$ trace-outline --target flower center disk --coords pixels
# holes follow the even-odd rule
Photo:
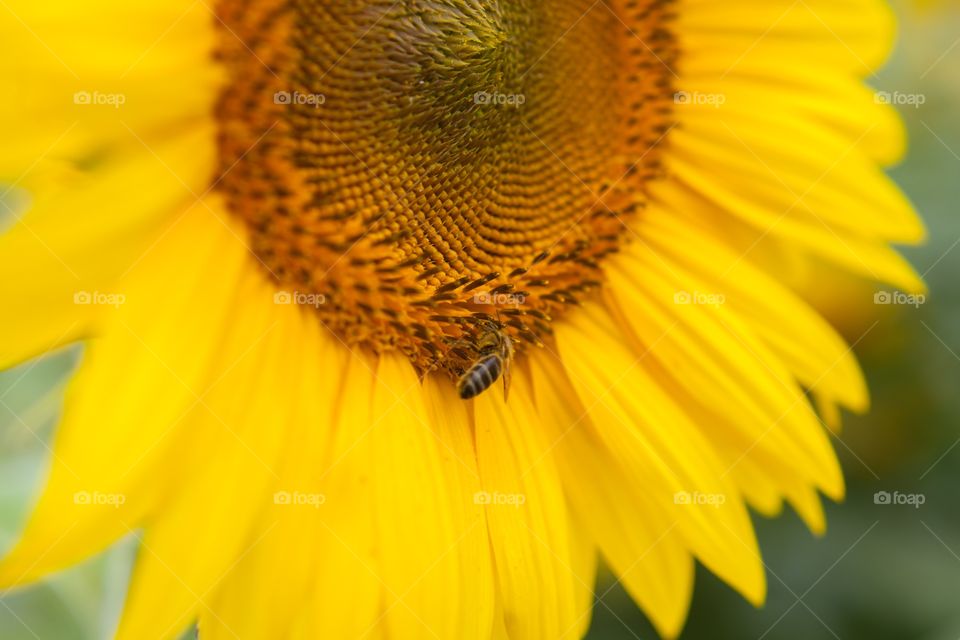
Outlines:
[[[550,322],[601,282],[600,261],[627,238],[624,225],[644,207],[645,186],[658,170],[657,145],[669,126],[673,94],[668,67],[675,55],[668,2],[603,2],[560,0],[551,3],[457,0],[347,1],[271,0],[263,2],[220,2],[221,45],[217,53],[229,76],[217,108],[222,176],[218,183],[231,211],[248,225],[251,248],[289,302],[310,301],[319,320],[351,346],[402,350],[422,372],[439,366],[460,373],[480,337],[494,322],[521,350],[550,333]]]

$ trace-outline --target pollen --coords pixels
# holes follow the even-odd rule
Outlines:
[[[399,349],[422,372],[438,368],[461,374],[485,327],[494,322],[520,351],[544,343],[555,319],[603,284],[601,261],[629,240],[628,224],[645,208],[647,184],[659,173],[659,146],[670,125],[673,96],[670,67],[677,52],[670,30],[671,2],[562,0],[542,4],[503,0],[368,0],[364,1],[270,0],[219,3],[220,59],[229,73],[216,110],[221,168],[217,187],[249,231],[249,247],[279,291],[320,301],[309,310],[345,343],[379,352]]]

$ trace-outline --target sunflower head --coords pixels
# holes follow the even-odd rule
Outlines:
[[[253,252],[280,289],[314,296],[318,319],[349,345],[404,352],[421,373],[441,367],[458,374],[475,356],[491,321],[521,349],[542,343],[554,318],[601,285],[601,262],[627,238],[627,225],[646,204],[645,184],[658,172],[658,143],[669,126],[673,94],[669,65],[676,53],[669,27],[671,3],[641,1],[591,12],[588,1],[566,0],[550,4],[443,2],[328,5],[322,2],[276,2],[255,12],[222,1],[220,59],[230,73],[217,107],[223,191],[231,211],[248,225]]]

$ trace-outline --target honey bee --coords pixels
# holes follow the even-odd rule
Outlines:
[[[481,335],[476,345],[477,357],[459,379],[457,386],[460,397],[465,400],[475,397],[489,388],[502,376],[504,383],[504,400],[507,399],[510,383],[510,369],[514,351],[513,343],[510,337],[502,332],[498,325],[491,323],[490,327]]]

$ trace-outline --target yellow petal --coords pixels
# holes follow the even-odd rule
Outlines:
[[[677,265],[664,265],[660,257],[636,244],[610,261],[607,272],[611,282],[610,292],[623,323],[630,327],[642,352],[649,350],[651,360],[661,363],[663,368],[662,384],[668,385],[671,380],[711,413],[725,415],[725,433],[743,454],[765,455],[770,466],[790,468],[802,478],[808,478],[836,498],[843,494],[842,474],[828,439],[802,390],[774,356],[750,334],[750,326],[728,311],[720,298],[712,306],[693,297],[720,296],[725,293],[709,291],[703,283]],[[714,429],[713,437],[720,437],[719,429]]]
[[[92,333],[96,321],[110,306],[84,303],[96,293],[112,293],[117,279],[143,256],[171,216],[196,200],[182,183],[179,174],[208,176],[213,161],[210,129],[194,129],[156,147],[158,158],[141,148],[137,152],[121,156],[92,174],[80,176],[67,188],[37,194],[30,209],[18,216],[17,222],[0,237],[0,294],[4,301],[4,313],[0,315],[0,368],[4,368]]]
[[[855,411],[865,411],[868,406],[867,390],[862,373],[851,350],[840,336],[811,308],[794,294],[752,265],[744,258],[710,237],[709,230],[698,227],[689,220],[679,219],[667,212],[655,211],[644,222],[642,233],[649,246],[669,261],[693,270],[707,291],[724,294],[724,307],[735,311],[785,364],[801,383],[839,401]]]
[[[584,528],[599,547],[616,575],[654,624],[662,637],[678,637],[685,621],[693,589],[693,561],[680,536],[677,525],[659,505],[647,497],[645,489],[630,479],[597,440],[586,423],[590,421],[578,400],[561,363],[552,353],[540,352],[531,356],[531,369],[535,385],[537,405],[544,424],[551,427],[550,436],[555,444],[553,451],[575,514],[575,526]]]
[[[856,148],[860,138],[837,133],[809,118],[740,110],[725,105],[713,119],[688,119],[671,134],[671,152],[721,184],[737,187],[752,200],[770,208],[773,220],[783,215],[783,225],[802,224],[811,227],[829,226],[840,236],[851,234],[882,241],[910,244],[922,242],[926,231],[909,201],[873,160]]]
[[[342,372],[334,372],[341,377],[341,394],[336,403],[337,410],[330,424],[316,427],[329,429],[328,455],[317,463],[314,473],[326,499],[319,513],[319,530],[314,542],[317,569],[306,606],[294,622],[291,637],[307,639],[334,637],[378,637],[383,605],[383,586],[379,572],[374,508],[376,501],[373,484],[378,472],[372,465],[374,452],[370,429],[373,419],[373,405],[375,358],[354,352],[349,354]]]
[[[765,581],[753,531],[740,496],[733,483],[722,477],[723,469],[705,436],[698,431],[655,380],[643,368],[643,355],[629,351],[627,339],[596,303],[589,303],[556,327],[556,336],[560,354],[577,394],[588,411],[598,436],[631,476],[632,481],[643,485],[651,498],[677,519],[677,526],[689,549],[709,568],[755,603],[762,602],[765,592]],[[691,496],[692,500],[683,500],[681,496]]]
[[[462,580],[459,586],[462,601],[470,604],[461,611],[461,627],[456,636],[489,638],[492,632],[496,596],[493,562],[484,509],[475,503],[474,496],[482,490],[471,424],[466,406],[460,399],[452,382],[444,376],[426,376],[423,391],[427,406],[427,422],[433,430],[439,446],[438,450],[444,470],[443,481],[453,496],[465,497],[467,501],[455,500],[449,504],[459,531],[463,531],[458,553]]]
[[[236,313],[237,282],[249,256],[232,232],[206,210],[199,207],[185,215],[110,295],[124,296],[102,321],[109,328],[103,337],[89,344],[78,373],[68,389],[63,418],[55,437],[49,474],[43,493],[18,544],[0,566],[0,583],[27,582],[86,558],[135,527],[156,502],[158,468],[169,463],[173,433],[186,428],[182,421],[187,408],[197,403],[219,350],[219,339],[228,318]],[[90,508],[95,495],[121,495],[126,498],[119,509]],[[183,331],[188,322],[192,339],[185,342]],[[91,425],[96,425],[96,437],[91,437]]]
[[[207,607],[200,610],[199,628],[202,636],[209,639],[262,638],[283,636],[290,631],[294,620],[308,605],[308,597],[317,572],[325,569],[318,566],[316,546],[320,528],[320,510],[326,507],[320,472],[323,461],[328,459],[329,430],[340,398],[340,373],[345,367],[347,351],[317,323],[313,314],[306,312],[291,330],[298,337],[296,351],[287,355],[296,363],[288,367],[297,377],[294,387],[294,412],[289,425],[289,443],[278,466],[279,477],[271,491],[273,498],[258,517],[251,537],[257,543],[237,559],[235,566],[226,574]]]
[[[888,3],[877,0],[807,0],[800,2],[785,0],[733,0],[723,3],[701,0],[683,0],[677,10],[678,18],[674,29],[680,36],[681,56],[680,75],[695,74],[726,75],[735,73],[746,75],[754,71],[756,67],[777,60],[780,72],[770,79],[780,80],[794,68],[816,68],[863,75],[869,74],[886,59],[894,40],[895,20]]]
[[[688,215],[696,211],[698,216],[715,219],[719,228],[731,224],[731,214],[754,228],[752,241],[758,241],[768,235],[786,240],[808,251],[822,256],[851,271],[878,281],[888,282],[910,293],[924,291],[924,285],[910,265],[886,244],[854,234],[844,233],[815,218],[802,219],[789,215],[791,209],[764,200],[762,188],[754,190],[755,183],[747,189],[721,181],[708,170],[678,156],[670,156],[664,160],[678,180],[658,182],[651,187],[655,199],[671,210]]]
[[[287,354],[297,346],[293,307],[273,307],[270,285],[256,274],[243,287],[246,303],[235,309],[237,315],[220,353],[233,365],[188,418],[190,430],[173,443],[180,452],[172,465],[154,481],[169,486],[163,507],[145,522],[139,552],[117,637],[121,640],[149,637],[176,637],[204,609],[239,557],[256,546],[260,540],[252,537],[254,519],[274,498],[269,490],[279,476],[277,464],[288,436],[293,404],[296,375],[285,366]]]
[[[735,123],[754,120],[770,127],[771,138],[782,138],[790,128],[805,127],[822,133],[831,131],[848,142],[846,146],[856,147],[855,153],[862,153],[882,165],[889,165],[901,160],[906,150],[906,130],[895,108],[878,101],[876,91],[851,81],[847,74],[825,73],[823,68],[790,66],[788,81],[783,81],[782,64],[779,60],[768,60],[764,68],[748,75],[723,76],[719,75],[685,76],[677,82],[677,89],[689,95],[715,96],[713,100],[691,101],[676,108],[675,117],[682,130],[691,127],[728,131],[735,128]],[[750,153],[739,143],[735,148]],[[790,145],[788,150],[809,145]],[[776,90],[771,90],[771,81],[776,82]]]
[[[20,178],[24,173],[44,172],[52,166],[90,166],[110,155],[132,149],[143,152],[160,145],[173,131],[210,122],[222,73],[212,56],[217,36],[210,7],[204,3],[175,0],[167,2],[128,3],[105,1],[72,5],[62,2],[38,3],[10,0],[0,10],[0,41],[17,54],[0,59],[0,72],[6,81],[0,86],[0,133],[6,143],[0,153],[0,182]],[[150,187],[149,181],[130,182],[141,189]],[[189,182],[195,177],[182,172],[182,178]],[[199,177],[207,181],[209,173]]]
[[[541,427],[526,376],[514,372],[508,405],[496,388],[474,399],[476,448],[483,490],[477,501],[487,502],[486,513],[505,628],[511,638],[558,638],[580,626],[587,612],[577,610],[583,601],[577,597],[579,576],[572,556],[571,541],[565,526],[569,518],[562,490],[561,479],[550,455],[549,446]]]
[[[489,638],[493,609],[493,584],[483,506],[475,503],[472,488],[480,485],[474,456],[468,448],[453,449],[441,436],[441,425],[432,421],[418,377],[406,358],[397,353],[380,356],[373,398],[373,421],[369,426],[373,452],[378,565],[378,574],[384,586],[382,626],[386,637],[411,638]],[[461,410],[442,417],[460,429],[467,429],[466,414]],[[445,384],[442,393],[456,402],[452,385]]]

